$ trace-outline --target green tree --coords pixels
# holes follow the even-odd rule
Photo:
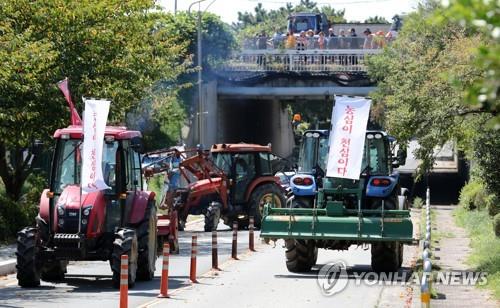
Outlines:
[[[390,23],[384,17],[376,15],[375,16],[367,18],[364,22],[365,23]]]
[[[500,139],[500,131],[485,125],[495,117],[495,112],[485,105],[477,106],[466,102],[467,91],[485,77],[485,68],[475,61],[477,46],[481,46],[489,40],[484,34],[466,26],[454,19],[442,19],[449,11],[433,1],[419,8],[418,12],[409,15],[405,20],[405,24],[397,40],[387,47],[381,55],[371,58],[369,62],[369,73],[374,80],[378,82],[378,88],[374,95],[374,103],[373,114],[392,134],[402,141],[408,141],[413,138],[417,139],[421,147],[416,154],[417,158],[423,159],[420,172],[428,171],[433,165],[433,152],[435,147],[443,144],[449,140],[456,140],[460,149],[466,152],[467,156],[476,162],[481,175],[491,192],[498,194],[498,185],[494,184],[498,179],[500,145],[496,140]]]
[[[110,121],[122,122],[127,112],[137,105],[155,83],[161,80],[175,80],[186,68],[188,64],[185,60],[188,44],[183,40],[179,40],[162,22],[166,15],[155,10],[154,1],[138,0],[133,1],[95,0],[84,1],[50,0],[31,1],[27,0],[11,1],[0,0],[0,60],[2,64],[0,76],[0,176],[5,185],[6,194],[13,200],[19,200],[23,184],[31,171],[31,160],[33,156],[31,145],[36,139],[49,141],[54,129],[68,123],[69,113],[62,96],[56,88],[56,82],[67,76],[71,82],[71,89],[75,98],[86,97],[104,97],[112,100]],[[77,99],[77,107],[81,108],[81,102]]]
[[[496,116],[489,122],[498,130],[500,127],[500,43],[500,3],[496,1],[466,0],[451,0],[443,14],[434,16],[437,21],[444,22],[448,19],[454,20],[483,35],[483,39],[474,51],[474,65],[484,73],[481,77],[477,78],[474,83],[466,88],[467,93],[466,98],[470,107],[479,110],[488,110]]]

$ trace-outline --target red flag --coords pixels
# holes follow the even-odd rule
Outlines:
[[[82,125],[82,121],[72,101],[68,85],[68,77],[63,80],[58,82],[58,86],[64,95],[69,105],[71,114],[71,124],[74,125]]]

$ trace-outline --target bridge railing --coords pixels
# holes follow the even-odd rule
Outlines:
[[[259,50],[252,49],[248,50],[243,50],[235,54],[222,65],[222,69],[228,71],[247,71],[270,72],[320,72],[325,73],[348,72],[366,72],[366,59],[371,55],[380,53],[382,49],[341,49],[327,50],[321,49],[299,50],[269,49],[265,49]]]

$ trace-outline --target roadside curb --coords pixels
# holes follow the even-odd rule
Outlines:
[[[12,260],[0,261],[0,276],[4,276],[15,273],[16,271],[16,260],[14,259],[10,259]]]

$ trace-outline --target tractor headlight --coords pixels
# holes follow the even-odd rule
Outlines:
[[[65,211],[63,206],[59,206],[57,210],[58,215],[60,216],[64,216]]]
[[[83,213],[84,216],[89,216],[90,212],[92,207],[91,206],[87,206],[89,207],[84,208]]]
[[[58,224],[61,226],[64,225],[64,218],[63,220],[62,218],[58,220]]]
[[[87,224],[87,219],[83,218],[81,221],[82,224],[85,225]]]

